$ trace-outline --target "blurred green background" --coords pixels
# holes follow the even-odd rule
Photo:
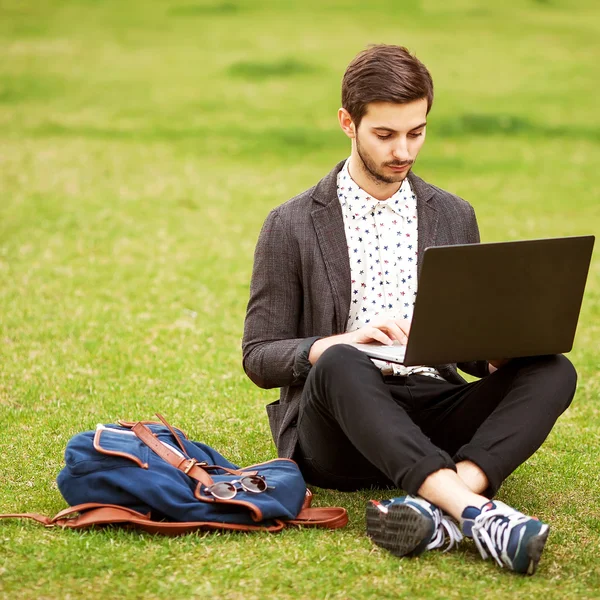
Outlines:
[[[597,233],[600,222],[599,194],[600,120],[598,116],[600,8],[595,0],[453,1],[204,1],[0,0],[0,511],[56,512],[65,505],[54,483],[66,442],[75,433],[118,418],[143,419],[159,410],[191,437],[214,445],[236,463],[250,463],[276,456],[263,407],[278,393],[256,389],[242,372],[240,346],[254,244],[268,210],[314,184],[350,151],[336,121],[342,74],[353,56],[371,42],[407,45],[431,70],[437,90],[426,142],[414,172],[470,201],[477,210],[483,241]],[[0,522],[0,595],[12,598],[83,598],[99,594],[107,598],[288,597],[322,598],[471,597],[593,597],[600,584],[600,460],[599,372],[600,261],[595,251],[572,359],[581,375],[577,397],[543,448],[508,480],[499,497],[550,522],[554,530],[535,579],[516,578],[481,560],[472,548],[403,562],[374,549],[364,535],[364,503],[379,492],[344,494],[316,490],[315,503],[348,506],[352,524],[343,532],[290,531],[278,536],[208,535],[169,540],[125,532],[54,532],[23,523]]]

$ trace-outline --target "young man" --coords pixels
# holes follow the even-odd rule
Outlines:
[[[458,542],[465,535],[473,538],[482,556],[520,573],[534,573],[548,534],[548,526],[492,499],[504,479],[539,448],[574,395],[577,374],[563,355],[496,361],[403,368],[373,361],[348,343],[377,341],[387,344],[407,341],[423,251],[428,246],[479,242],[475,213],[469,203],[420,179],[411,171],[425,140],[427,116],[433,102],[433,84],[427,68],[403,47],[379,45],[360,53],[347,68],[342,85],[342,106],[338,114],[340,127],[351,141],[351,154],[315,186],[270,212],[257,243],[243,342],[243,361],[246,374],[261,388],[281,387],[281,400],[266,407],[279,456],[296,458],[308,483],[343,490],[392,485],[406,490],[410,495],[384,502],[371,502],[367,508],[367,531],[375,542],[397,555],[416,555],[428,549]],[[457,367],[482,379],[468,384],[457,372]]]

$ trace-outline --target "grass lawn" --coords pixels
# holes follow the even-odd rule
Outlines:
[[[268,210],[312,185],[350,151],[336,121],[341,76],[350,59],[370,42],[402,43],[413,49],[432,71],[437,93],[417,174],[470,200],[477,211],[484,241],[600,232],[598,80],[600,9],[594,0],[503,1],[373,0],[368,2],[164,0],[0,0],[0,512],[56,512],[66,506],[55,485],[66,441],[75,433],[118,418],[145,419],[160,411],[192,438],[212,444],[236,463],[248,464],[276,456],[263,407],[278,393],[256,389],[242,372],[240,345],[254,244]],[[315,489],[315,505],[346,505],[351,519],[347,529],[335,531],[289,531],[276,535],[193,535],[171,539],[118,530],[76,532],[48,530],[26,522],[0,522],[0,596],[4,598],[414,598],[597,598],[600,593],[600,350],[600,259],[596,248],[574,350],[570,355],[581,376],[575,400],[541,450],[504,483],[499,498],[550,523],[553,530],[535,578],[518,577],[482,561],[470,543],[447,554],[431,552],[415,560],[397,559],[372,546],[364,534],[364,506],[369,497],[387,497],[391,492],[338,493]]]

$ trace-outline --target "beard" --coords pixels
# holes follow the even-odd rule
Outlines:
[[[386,175],[383,171],[383,167],[388,166],[393,166],[397,167],[406,165],[406,162],[392,162],[384,163],[380,166],[373,160],[371,156],[362,149],[358,134],[356,137],[356,145],[357,153],[361,160],[363,165],[365,174],[378,184],[388,184],[399,183],[403,181],[410,171],[410,169],[405,173],[393,175]],[[414,164],[414,162],[409,164]]]

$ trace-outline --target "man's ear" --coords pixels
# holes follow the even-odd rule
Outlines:
[[[344,132],[350,139],[354,139],[356,136],[356,129],[351,117],[348,111],[341,107],[338,111],[338,117],[339,123],[341,128]]]

